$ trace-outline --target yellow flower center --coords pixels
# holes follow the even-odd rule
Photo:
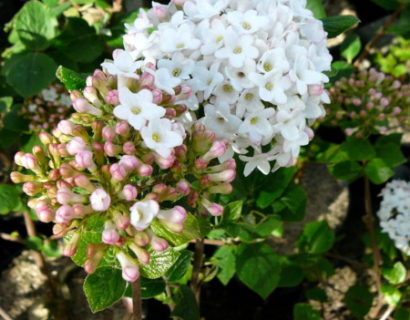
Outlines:
[[[257,124],[258,122],[258,118],[256,117],[254,117],[250,119],[250,123],[253,125]]]
[[[266,72],[270,72],[273,68],[273,67],[269,62],[265,62],[263,66],[263,67]]]
[[[267,82],[265,85],[265,87],[268,91],[272,91],[273,89],[273,84],[271,82]]]
[[[246,99],[244,100],[251,101],[253,99],[254,95],[251,93],[247,93],[248,94],[245,94],[244,98]]]
[[[158,143],[159,142],[161,141],[161,137],[158,133],[154,133],[153,135],[152,133],[152,140]]]
[[[182,72],[182,70],[178,68],[177,68],[173,70],[172,73],[173,76],[176,77],[180,76]]]
[[[236,47],[235,49],[234,47],[233,53],[236,54],[241,54],[242,52],[242,48],[240,47]]]
[[[246,30],[250,30],[251,29],[251,25],[247,22],[243,22],[242,25],[242,27]]]
[[[222,35],[218,35],[220,36],[217,36],[216,41],[216,43],[218,43],[222,41],[224,40],[222,39],[224,39]]]
[[[183,49],[185,47],[184,43],[178,43],[176,46],[177,49]]]
[[[141,113],[141,109],[138,107],[133,107],[132,106],[131,111],[134,115],[137,115]]]
[[[233,92],[233,87],[231,85],[227,84],[224,84],[222,88],[224,92],[230,93]]]

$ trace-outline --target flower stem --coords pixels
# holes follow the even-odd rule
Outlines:
[[[133,315],[132,319],[135,320],[142,320],[142,308],[141,289],[140,278],[139,278],[132,284],[133,294]]]
[[[201,282],[199,278],[199,277],[201,269],[203,264],[204,244],[204,239],[197,239],[195,245],[194,261],[192,277],[191,282],[191,288],[193,292],[199,307],[200,297]]]

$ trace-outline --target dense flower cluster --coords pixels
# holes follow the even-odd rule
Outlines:
[[[30,131],[38,131],[51,129],[56,126],[59,121],[67,118],[71,112],[71,100],[67,92],[61,84],[53,84],[47,89],[42,90],[40,94],[25,101],[21,111],[22,116],[29,121],[29,127]]]
[[[181,103],[187,106],[190,112],[185,115],[188,122],[198,118],[221,138],[229,140],[231,146],[230,155],[234,152],[241,154],[240,159],[246,162],[245,176],[257,168],[266,174],[270,171],[272,161],[276,161],[274,169],[293,164],[299,153],[301,146],[307,145],[313,133],[309,126],[310,122],[324,115],[323,102],[330,102],[322,84],[329,80],[322,72],[330,69],[331,57],[326,47],[326,35],[321,21],[314,18],[312,12],[306,9],[306,1],[294,0],[241,0],[237,1],[217,0],[174,0],[167,6],[155,3],[150,11],[141,11],[133,24],[127,26],[128,31],[124,38],[125,47],[130,56],[140,64],[151,62],[156,66],[150,70],[155,77],[155,86],[173,95],[173,87],[180,85],[189,85],[195,94]],[[118,57],[117,66],[122,63]]]
[[[18,152],[15,157],[15,162],[24,169],[11,175],[12,180],[17,183],[24,182],[23,190],[30,198],[29,205],[43,222],[54,222],[54,234],[69,239],[63,253],[68,256],[75,255],[81,239],[86,236],[91,224],[95,224],[95,220],[100,221],[101,235],[97,242],[88,245],[88,257],[84,265],[85,271],[92,273],[108,251],[115,255],[123,270],[123,278],[128,281],[135,281],[139,275],[139,265],[149,263],[151,252],[162,252],[171,245],[156,232],[160,226],[172,233],[181,233],[184,229],[184,222],[189,216],[186,209],[190,208],[216,216],[223,214],[223,206],[210,201],[210,195],[220,193],[230,193],[232,189],[230,182],[236,177],[236,166],[233,158],[221,163],[213,159],[224,156],[227,149],[227,142],[216,139],[215,134],[207,129],[202,123],[194,123],[187,132],[177,118],[184,110],[177,101],[188,95],[182,87],[173,87],[174,94],[169,94],[153,86],[154,79],[151,74],[136,68],[125,76],[96,70],[87,80],[87,86],[82,92],[74,91],[70,94],[75,112],[69,120],[62,120],[51,133],[42,132],[39,136],[44,146],[35,146],[32,153]],[[109,70],[114,67],[108,62],[103,65]]]
[[[327,115],[324,124],[332,126],[337,126],[343,129],[346,135],[354,135],[357,137],[365,137],[369,135],[379,133],[383,134],[401,127],[410,126],[410,85],[404,85],[399,80],[373,69],[351,75],[349,79],[343,78],[336,83],[330,90],[330,94],[332,103],[327,106]]]
[[[378,214],[382,231],[388,234],[391,239],[395,242],[396,247],[404,252],[408,255],[410,255],[410,183],[400,180],[394,180],[386,185],[386,187],[382,190],[381,194],[383,197]]]

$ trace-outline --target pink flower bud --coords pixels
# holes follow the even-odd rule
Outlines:
[[[45,132],[40,132],[39,134],[39,138],[42,144],[47,145],[51,143],[53,138],[52,137],[49,133]]]
[[[138,246],[143,247],[149,244],[150,240],[150,239],[149,235],[145,232],[143,231],[139,231],[138,233],[137,231],[134,237],[134,243]]]
[[[19,172],[15,171],[10,174],[10,177],[13,183],[20,183],[25,182],[32,181],[36,178],[34,176],[30,175],[26,175],[22,174]]]
[[[110,222],[106,222],[105,225],[104,230],[102,234],[102,241],[106,244],[113,245],[117,243],[120,239],[120,237],[118,233],[115,229],[115,225]]]
[[[75,124],[70,121],[66,120],[61,120],[58,124],[57,128],[64,134],[67,135],[72,135],[73,129],[75,128]]]
[[[354,133],[354,129],[352,128],[346,128],[344,132],[345,132],[346,136],[350,136]]]
[[[161,5],[157,5],[153,7],[152,10],[153,15],[158,18],[161,19],[165,18],[167,15],[167,10],[165,6]]]
[[[94,171],[96,167],[96,166],[93,160],[93,154],[91,151],[87,150],[81,150],[83,151],[79,151],[75,156],[75,161],[79,168],[83,169],[87,169]]]
[[[75,218],[81,218],[85,216],[87,214],[92,213],[92,209],[88,206],[84,206],[83,204],[77,203],[72,206],[74,213]]]
[[[357,98],[353,98],[352,101],[352,103],[356,106],[360,106],[362,103],[361,99]]]
[[[123,146],[123,152],[128,155],[132,155],[135,154],[136,150],[134,143],[130,141],[126,142],[125,142]]]
[[[153,89],[152,91],[151,89],[153,96],[153,103],[156,104],[161,104],[161,103],[163,99],[163,94],[161,90],[157,89]]]
[[[132,282],[136,281],[139,277],[140,275],[138,267],[125,253],[122,252],[118,252],[116,256],[121,265],[122,269],[122,275],[123,279],[127,281]]]
[[[215,158],[221,157],[226,153],[227,147],[227,143],[224,141],[214,141],[209,151],[202,157],[205,161],[209,162],[211,160]]]
[[[400,88],[401,84],[401,82],[397,80],[395,80],[392,85],[392,88],[396,89]]]
[[[167,157],[169,158],[164,158],[160,156],[157,156],[156,158],[156,162],[160,168],[164,170],[167,169],[171,168],[175,161],[175,157],[173,156]]]
[[[78,98],[73,101],[73,106],[76,111],[80,113],[88,113],[96,116],[100,116],[102,115],[102,111],[99,109],[90,104],[88,101],[83,98]]]
[[[166,220],[173,223],[179,224],[183,224],[187,218],[187,213],[185,209],[181,206],[175,206],[174,208],[167,210],[160,210],[157,216],[157,218],[164,220]]]
[[[179,7],[182,7],[184,5],[185,1],[186,0],[172,0],[175,5]]]
[[[74,177],[74,182],[77,186],[86,190],[91,193],[96,190],[94,186],[88,178],[84,175],[78,175]]]
[[[123,181],[127,176],[127,171],[125,167],[123,165],[116,163],[117,164],[112,164],[110,167],[110,172],[113,179],[113,180],[118,181]]]
[[[115,212],[113,216],[113,221],[115,225],[118,230],[126,230],[130,224],[130,219],[126,216],[123,215],[119,212]]]
[[[83,91],[83,94],[85,98],[95,106],[98,107],[100,107],[102,103],[101,102],[98,96],[97,89],[91,86],[86,86]]]
[[[154,84],[155,78],[153,74],[147,71],[146,71],[141,75],[140,79],[140,83],[141,87],[150,87]]]
[[[145,164],[144,165],[143,163],[138,166],[137,171],[140,176],[148,176],[152,175],[153,171],[153,167],[151,165]]]
[[[165,239],[154,236],[152,236],[151,241],[151,243],[152,249],[158,252],[161,252],[166,250],[167,248],[168,250],[169,245],[167,241]]]
[[[397,106],[393,108],[393,115],[397,115],[401,113],[402,111],[403,110],[399,107]]]
[[[176,188],[177,192],[181,193],[181,194],[186,196],[187,195],[190,193],[190,186],[188,182],[184,180],[182,180],[178,182]]]
[[[35,210],[38,217],[41,222],[47,223],[53,221],[54,217],[55,217],[55,213],[47,203],[43,201],[41,201],[35,206]]]
[[[66,224],[71,221],[74,217],[74,211],[72,207],[68,205],[64,205],[57,209],[55,218],[56,222],[62,224]]]
[[[208,163],[205,159],[199,158],[195,160],[195,168],[199,170],[205,170],[207,167]]]
[[[231,182],[235,179],[236,175],[236,171],[232,169],[228,169],[217,173],[210,174],[208,175],[211,181],[216,182]]]
[[[30,196],[34,196],[40,192],[42,191],[42,186],[40,183],[29,181],[31,182],[28,182],[24,183],[23,188],[23,192]]]
[[[229,194],[232,192],[233,188],[231,184],[229,183],[224,183],[216,185],[215,185],[208,188],[208,192],[212,194]]]
[[[130,128],[129,124],[125,121],[120,121],[120,122],[116,124],[115,128],[115,132],[119,135],[124,136],[128,136],[128,135],[130,132]]]
[[[115,144],[110,141],[106,141],[104,145],[104,150],[107,155],[113,157],[117,155],[117,154],[121,152],[122,148],[119,146]]]
[[[126,155],[122,156],[119,162],[119,164],[123,166],[127,171],[130,171],[136,169],[139,165],[139,161],[135,156],[129,155]]]
[[[24,154],[21,158],[21,165],[27,169],[34,170],[38,170],[39,168],[38,163],[36,157],[32,154]]]
[[[324,89],[323,85],[319,84],[314,84],[316,85],[310,85],[309,88],[309,94],[313,96],[319,96],[323,94],[324,90]]]
[[[90,199],[91,204],[92,208],[96,211],[106,211],[110,207],[111,199],[109,194],[104,190],[100,188],[98,189],[97,189],[91,194]]]
[[[135,254],[140,262],[144,264],[148,264],[150,260],[150,255],[147,250],[144,249],[139,247],[134,244],[130,244],[129,247]]]
[[[75,254],[77,250],[77,246],[80,239],[80,234],[77,232],[76,232],[69,241],[69,242],[65,244],[63,251],[63,255],[67,257],[71,257]]]
[[[125,200],[130,201],[134,201],[136,198],[138,194],[137,189],[135,186],[128,184],[126,185],[125,185],[123,189],[121,194]]]
[[[105,140],[107,141],[111,141],[115,139],[116,135],[115,128],[111,127],[104,127],[102,131],[102,135]]]
[[[74,137],[71,141],[66,144],[66,148],[68,153],[71,155],[75,155],[79,152],[84,150],[88,150],[89,148],[89,147],[84,141],[81,137]]]
[[[105,101],[109,104],[114,105],[118,105],[120,103],[119,99],[119,95],[118,90],[112,90],[108,92],[105,97]]]
[[[58,203],[62,204],[77,203],[81,203],[85,201],[84,197],[80,195],[76,194],[66,187],[61,187],[57,192],[57,199]]]
[[[224,210],[223,206],[219,205],[220,204],[210,202],[208,199],[204,198],[201,201],[202,206],[212,215],[215,216],[219,216],[223,214]]]

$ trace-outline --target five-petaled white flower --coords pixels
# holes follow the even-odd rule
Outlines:
[[[152,200],[147,200],[141,201],[135,203],[130,209],[131,214],[130,216],[131,224],[136,230],[141,231],[149,227],[152,221],[158,214],[160,209],[159,205],[156,201]]]
[[[148,120],[152,120],[162,118],[165,114],[165,109],[153,103],[153,96],[151,91],[146,89],[141,90],[137,93],[133,93],[126,87],[121,87],[119,90],[119,95],[120,105],[114,108],[113,112],[116,117],[120,119],[128,121],[136,130],[141,130]]]
[[[139,61],[135,61],[132,57],[128,52],[123,50],[118,49],[113,52],[113,62],[106,61],[100,65],[107,70],[110,74],[115,75],[119,75],[124,76],[130,78],[138,78],[140,77],[136,74],[136,70],[142,66],[143,62]]]

